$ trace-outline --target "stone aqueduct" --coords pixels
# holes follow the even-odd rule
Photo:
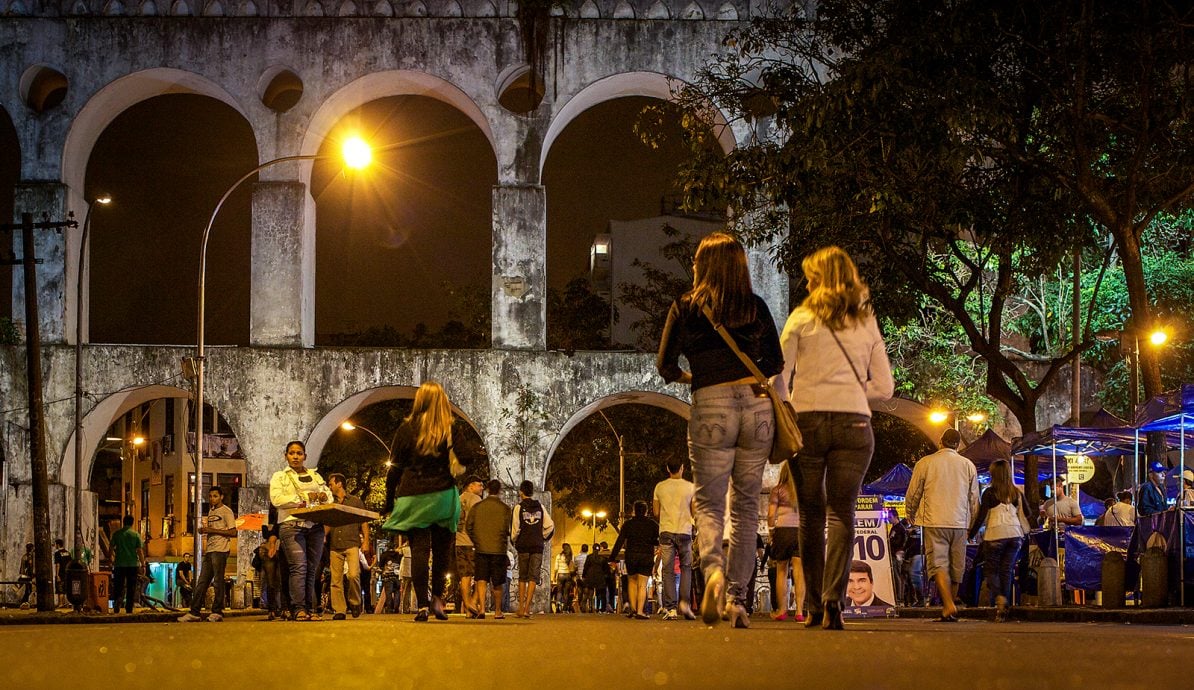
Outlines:
[[[161,94],[194,93],[221,100],[241,114],[253,131],[259,160],[315,152],[341,116],[374,99],[414,93],[451,104],[474,121],[494,148],[498,171],[492,198],[492,348],[471,351],[314,348],[314,204],[308,191],[310,164],[277,165],[262,172],[252,194],[250,346],[209,348],[207,396],[236,431],[248,463],[242,510],[264,506],[263,490],[288,438],[306,439],[314,457],[337,425],[365,405],[407,395],[424,379],[439,379],[489,448],[496,472],[519,463],[501,452],[502,407],[513,407],[517,389],[529,385],[547,401],[549,418],[527,474],[541,484],[554,446],[573,425],[599,407],[633,401],[659,405],[687,416],[686,389],[662,385],[650,354],[606,352],[557,353],[546,350],[545,190],[539,176],[555,137],[581,112],[606,100],[630,95],[668,98],[671,79],[686,79],[720,43],[728,28],[759,10],[743,0],[589,0],[566,2],[552,10],[543,103],[531,113],[519,115],[498,101],[524,64],[515,4],[504,0],[323,1],[222,0],[64,0],[61,7],[35,0],[0,0],[0,104],[14,125],[20,150],[20,181],[15,192],[16,212],[84,215],[84,175],[90,151],[109,122],[136,103]],[[38,236],[40,326],[43,339],[52,533],[71,535],[74,470],[74,288],[80,272],[77,231]],[[90,459],[110,422],[138,404],[158,398],[189,396],[178,370],[190,348],[86,344],[85,359],[84,478],[90,473]],[[7,475],[1,507],[0,573],[12,573],[32,527],[24,347],[8,347],[0,373],[1,434]],[[752,258],[756,287],[779,315],[787,312],[787,280],[759,250]],[[270,110],[264,97],[280,75],[301,83],[302,97],[286,112]],[[720,142],[728,150],[750,132],[722,129]],[[16,271],[12,313],[24,314],[20,272]],[[50,91],[63,100],[43,109]]]

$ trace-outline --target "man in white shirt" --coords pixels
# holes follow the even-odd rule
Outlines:
[[[1109,526],[1134,527],[1136,519],[1136,513],[1135,508],[1132,504],[1132,492],[1129,488],[1121,491],[1117,495],[1118,501],[1107,510],[1103,518],[1103,526]]]
[[[906,499],[906,513],[912,516],[913,523],[922,527],[926,566],[929,576],[934,579],[943,603],[941,622],[956,622],[957,607],[955,601],[965,571],[967,532],[980,505],[976,468],[970,460],[956,451],[962,438],[957,430],[947,429],[941,437],[942,449],[921,459],[915,466]]]
[[[663,590],[662,603],[664,620],[675,620],[681,616],[690,620],[696,619],[691,608],[693,499],[695,485],[683,478],[684,463],[677,459],[667,460],[666,466],[669,477],[655,485],[653,500],[653,512],[659,523],[659,537]],[[675,566],[677,555],[680,565],[679,600],[678,606]]]
[[[223,504],[224,494],[220,486],[212,486],[209,492],[209,511],[198,531],[205,539],[201,572],[191,598],[190,611],[177,619],[181,622],[196,622],[202,620],[199,614],[206,597],[207,588],[214,583],[214,596],[210,615],[206,618],[210,622],[218,622],[222,620],[225,596],[225,571],[230,549],[231,538],[236,537],[235,515],[229,507]]]

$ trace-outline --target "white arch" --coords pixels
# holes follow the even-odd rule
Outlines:
[[[343,422],[348,420],[358,411],[373,404],[398,399],[413,399],[418,387],[411,385],[388,385],[368,389],[355,393],[333,407],[315,425],[305,441],[308,457],[313,459],[313,464],[317,462],[328,440],[337,430]],[[458,407],[452,403],[453,414],[466,422],[481,436],[484,444],[484,437],[473,420]]]
[[[227,104],[244,118],[253,132],[255,155],[260,152],[256,139],[256,131],[240,103],[227,91],[205,77],[191,72],[165,67],[144,70],[120,77],[105,85],[91,96],[72,121],[63,146],[61,172],[69,194],[68,206],[80,220],[86,216],[87,204],[84,194],[86,170],[90,156],[99,137],[118,115],[134,105],[157,96],[171,94],[190,94],[207,96]],[[86,272],[86,266],[79,266],[79,233],[68,233],[65,285],[75,285],[81,270]],[[74,341],[75,292],[69,289],[66,293],[66,304],[68,341]],[[83,340],[88,340],[89,300],[89,283],[85,272],[83,278]]]
[[[650,391],[633,390],[609,395],[595,400],[574,413],[560,429],[548,450],[542,476],[536,486],[545,487],[552,459],[560,444],[573,428],[591,415],[613,406],[625,404],[643,404],[664,409],[677,415],[687,422],[690,417],[691,404],[672,396]]]
[[[169,94],[192,94],[208,96],[227,104],[248,121],[245,109],[223,88],[201,75],[177,69],[160,67],[144,70],[120,77],[105,85],[92,96],[73,119],[65,140],[62,161],[63,181],[73,190],[82,190],[89,157],[99,136],[118,115],[137,103],[157,96]]]
[[[574,119],[587,110],[603,102],[625,97],[644,96],[672,102],[672,87],[678,80],[662,73],[645,71],[614,74],[595,81],[567,100],[553,118],[544,139],[539,165],[540,178],[548,156],[555,140]],[[736,147],[735,137],[721,111],[716,109],[717,119],[715,125],[717,137],[723,152],[728,153]]]
[[[495,137],[489,121],[473,99],[459,87],[439,77],[423,72],[407,70],[393,70],[367,74],[342,87],[326,99],[312,116],[302,142],[300,155],[315,155],[338,122],[351,111],[372,101],[391,96],[413,95],[433,98],[454,107],[472,120],[482,132],[495,150]],[[309,182],[311,166],[307,163],[304,167],[304,182]]]
[[[159,385],[147,385],[127,388],[107,396],[88,412],[82,418],[83,436],[83,462],[82,475],[85,479],[90,477],[95,454],[107,431],[113,422],[129,411],[145,403],[164,398],[190,398],[190,391],[173,386]],[[73,487],[78,486],[75,475],[75,454],[76,433],[72,430],[62,456],[59,475],[60,484]]]

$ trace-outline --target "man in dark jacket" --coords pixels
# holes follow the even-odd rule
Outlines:
[[[624,524],[611,552],[611,560],[615,560],[624,545],[626,550],[626,570],[629,577],[628,596],[633,611],[628,615],[638,619],[648,619],[644,610],[648,580],[654,568],[655,548],[659,541],[659,524],[653,519],[647,516],[647,505],[645,501],[636,501],[633,506],[634,516]],[[666,567],[674,567],[669,562]]]
[[[554,531],[554,524],[549,513],[540,502],[533,498],[534,488],[533,483],[525,479],[519,486],[520,503],[514,507],[511,532],[518,556],[519,609],[515,616],[522,618],[530,618],[535,588],[540,582],[545,544],[549,543]]]
[[[506,582],[507,548],[512,520],[511,509],[500,499],[501,485],[500,480],[492,479],[487,483],[488,497],[480,501],[469,510],[465,525],[466,532],[472,541],[475,552],[474,577],[476,584],[476,603],[479,609],[478,618],[483,618],[486,600],[486,584],[491,585],[494,591],[493,599],[496,619],[504,618],[502,606],[503,589]]]

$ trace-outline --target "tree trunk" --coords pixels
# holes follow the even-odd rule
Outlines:
[[[1146,340],[1148,331],[1153,326],[1151,310],[1144,273],[1139,243],[1133,226],[1129,225],[1125,227],[1115,227],[1113,231],[1125,277],[1131,311],[1129,331],[1139,340]],[[1146,344],[1139,351],[1139,364],[1144,395],[1140,398],[1141,402],[1146,402],[1162,392],[1159,364],[1154,350]],[[1135,409],[1130,414],[1135,415]]]

